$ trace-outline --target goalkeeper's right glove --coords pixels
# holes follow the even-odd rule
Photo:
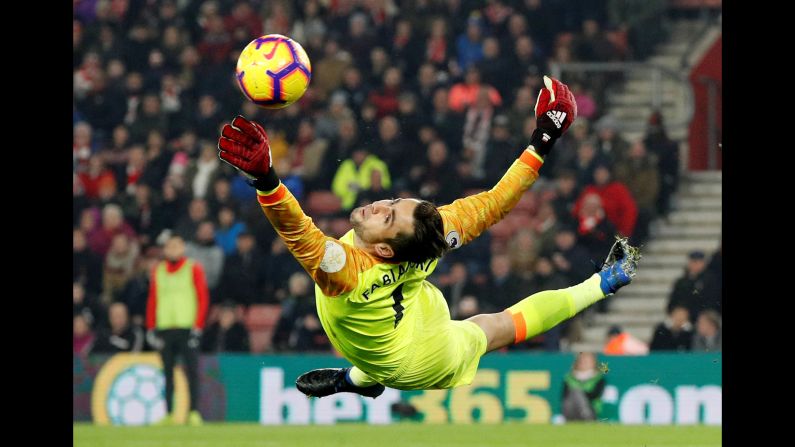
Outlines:
[[[279,184],[279,179],[272,167],[272,160],[268,137],[264,129],[258,124],[238,115],[231,123],[224,126],[218,145],[220,159],[226,162],[244,174],[250,179],[250,184],[260,191],[269,191],[275,189]]]
[[[549,153],[556,140],[565,132],[577,116],[577,106],[573,95],[565,84],[556,79],[544,76],[545,87],[540,90],[535,107],[537,128],[532,134],[530,143],[538,154],[543,157]]]

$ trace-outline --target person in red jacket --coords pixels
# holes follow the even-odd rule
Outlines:
[[[201,425],[203,419],[197,409],[199,384],[198,369],[198,351],[201,334],[205,323],[209,300],[209,292],[203,268],[198,262],[185,256],[185,241],[179,236],[173,235],[166,241],[164,248],[164,260],[158,263],[152,271],[146,312],[147,340],[160,352],[165,376],[165,394],[168,414],[161,422],[162,426],[174,423],[173,417],[174,369],[177,357],[182,357],[186,368],[190,397],[190,411],[188,421],[189,425]]]
[[[585,187],[574,205],[573,215],[578,216],[584,200],[589,194],[596,193],[601,199],[606,218],[616,227],[622,236],[631,237],[636,223],[638,211],[636,203],[631,193],[623,183],[613,180],[609,167],[605,164],[598,164],[593,173],[594,183]]]

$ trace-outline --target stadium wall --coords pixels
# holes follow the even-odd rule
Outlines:
[[[314,368],[348,366],[344,359],[326,355],[223,355],[202,357],[200,364],[202,381],[199,408],[207,421],[259,422],[263,424],[329,424],[351,422],[386,424],[399,421],[390,408],[397,402],[408,403],[419,411],[411,419],[427,423],[561,423],[560,404],[563,377],[574,362],[574,354],[489,354],[481,360],[480,368],[472,385],[451,390],[405,391],[389,389],[376,400],[346,393],[319,399],[307,399],[292,385],[299,374]],[[600,420],[625,424],[697,424],[718,425],[722,424],[722,399],[721,354],[672,354],[633,357],[599,356],[599,365],[607,380]],[[108,356],[74,357],[74,420],[117,425],[139,425],[153,422],[162,417],[165,404],[158,391],[163,388],[158,355],[150,353]],[[183,415],[187,409],[187,389],[178,372],[176,382],[176,411]]]

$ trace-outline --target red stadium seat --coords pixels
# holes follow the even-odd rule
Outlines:
[[[262,330],[250,331],[249,334],[250,351],[253,353],[262,353],[266,352],[270,349],[273,333],[273,329],[269,330]]]
[[[273,330],[275,327],[279,319],[281,311],[281,305],[275,304],[255,304],[250,306],[245,316],[244,324],[249,331],[252,332],[264,330]]]
[[[341,210],[341,200],[334,194],[330,191],[312,191],[307,197],[305,202],[308,215],[309,214],[327,215],[336,213]]]

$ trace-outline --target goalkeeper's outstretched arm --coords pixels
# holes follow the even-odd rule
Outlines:
[[[544,159],[556,141],[576,118],[577,108],[573,97],[566,85],[557,80],[544,76],[545,88],[541,89],[535,107],[538,126],[531,137],[531,142],[502,178],[491,190],[460,199],[439,208],[444,224],[445,236],[452,249],[467,243],[498,222],[513,209],[525,191],[530,188],[537,178]]]
[[[354,289],[358,280],[358,273],[361,268],[367,269],[376,261],[364,251],[325,235],[302,210],[297,200],[287,188],[282,184],[272,168],[269,142],[265,132],[260,125],[239,116],[233,120],[232,125],[224,125],[219,143],[219,157],[248,176],[257,190],[257,198],[264,213],[280,237],[297,260],[318,285],[326,296],[335,296]]]

